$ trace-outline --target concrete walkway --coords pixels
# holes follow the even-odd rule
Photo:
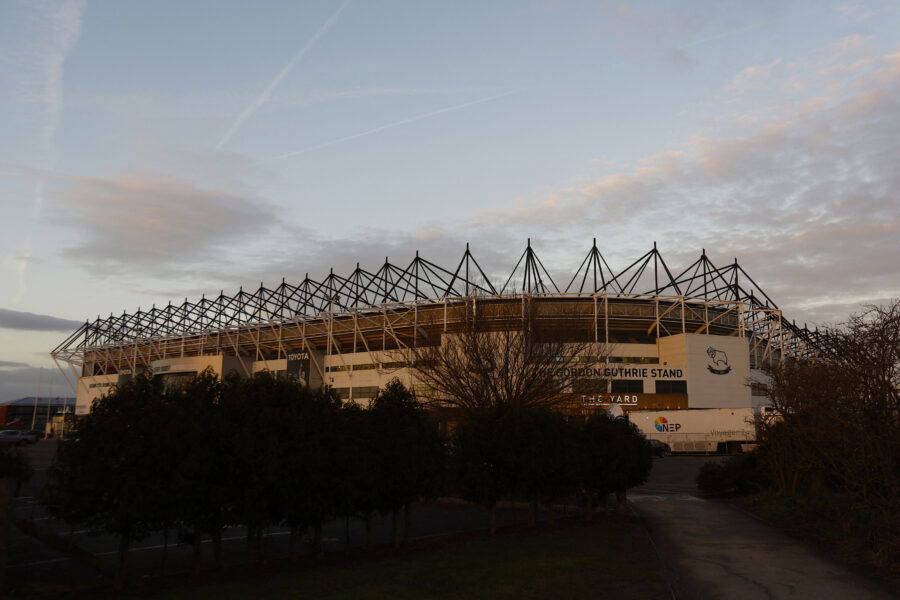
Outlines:
[[[652,489],[648,487],[629,495],[632,505],[647,522],[653,539],[666,565],[677,600],[712,599],[747,600],[763,599],[864,600],[898,598],[885,588],[826,559],[805,543],[787,536],[746,514],[725,504],[698,498],[681,488]]]

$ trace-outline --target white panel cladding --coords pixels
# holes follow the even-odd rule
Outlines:
[[[658,339],[661,365],[684,365],[688,383],[688,399],[690,408],[732,408],[753,406],[749,384],[750,375],[749,344],[745,338],[702,334],[679,334]]]
[[[751,407],[749,348],[748,339],[741,337],[711,336],[691,334],[686,334],[687,369],[689,374],[689,408]]]

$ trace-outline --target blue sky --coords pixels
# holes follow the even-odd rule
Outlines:
[[[386,254],[402,264],[418,249],[439,263],[457,259],[467,241],[489,272],[509,272],[528,237],[558,279],[568,279],[594,238],[615,267],[647,250],[655,240],[673,265],[687,265],[704,246],[716,263],[737,257],[791,317],[810,322],[838,321],[863,303],[900,296],[900,176],[896,167],[900,134],[900,2],[881,2],[476,2],[382,1],[230,2],[26,1],[0,3],[0,354],[0,400],[50,389],[48,351],[64,338],[72,321],[245,285],[381,262]]]

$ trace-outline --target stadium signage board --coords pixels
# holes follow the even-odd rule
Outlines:
[[[578,378],[585,377],[608,378],[653,379],[684,379],[684,369],[680,368],[631,366],[620,367],[575,367],[558,369],[557,375],[563,377],[573,377]]]
[[[636,406],[638,403],[638,395],[632,394],[609,394],[585,395],[581,395],[582,403],[587,406],[606,406],[614,404]]]

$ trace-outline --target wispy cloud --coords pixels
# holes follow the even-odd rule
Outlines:
[[[246,120],[252,116],[269,98],[275,89],[281,82],[303,59],[308,52],[330,28],[344,10],[350,0],[345,0],[333,14],[325,22],[306,43],[276,75],[275,77],[251,103],[244,109],[218,143],[216,148],[221,149],[233,136],[240,128]]]
[[[284,154],[271,157],[267,161],[275,161],[303,154],[338,144],[364,137],[418,121],[454,111],[463,109],[495,100],[515,94],[521,93],[531,88],[522,88],[488,96],[475,100],[439,109],[383,125],[358,133],[342,137],[326,142]]]
[[[33,121],[33,132],[29,141],[33,144],[35,161],[44,168],[52,169],[56,162],[56,137],[63,106],[62,90],[65,61],[80,37],[85,9],[85,0],[37,1],[26,6],[35,29],[29,32],[27,40],[8,61],[16,66],[5,83],[12,98]],[[12,261],[16,282],[16,290],[13,296],[13,302],[20,302],[27,290],[27,274],[31,249],[30,231],[25,227],[25,259],[18,258],[3,260]],[[39,177],[34,180],[31,201],[33,218],[39,218],[43,208],[45,188],[44,180]]]
[[[685,50],[703,44],[734,36],[761,28],[767,24],[764,22],[758,22],[738,28],[730,29],[724,31],[687,42],[677,47],[678,50]]]
[[[45,165],[52,168],[56,161],[55,138],[63,105],[62,88],[65,61],[80,37],[86,4],[86,0],[65,0],[60,2],[43,2],[34,4],[45,23],[43,40],[35,44],[33,51],[34,55],[30,59],[36,66],[37,93],[42,97],[44,112],[39,132],[39,141]],[[36,215],[40,213],[43,196],[43,184],[37,181],[34,197]]]

